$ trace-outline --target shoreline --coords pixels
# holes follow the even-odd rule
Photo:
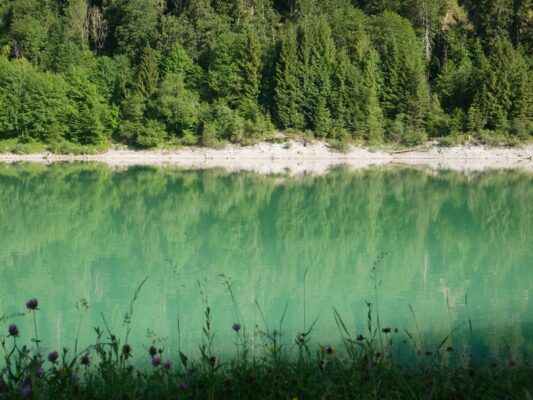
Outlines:
[[[409,149],[396,151],[376,150],[363,147],[350,146],[347,150],[342,152],[334,149],[325,142],[316,141],[311,143],[297,140],[293,140],[285,143],[272,143],[262,142],[251,146],[227,145],[222,149],[202,148],[187,148],[172,150],[109,150],[104,153],[91,155],[69,155],[53,154],[48,152],[32,154],[0,154],[0,163],[15,163],[26,162],[48,164],[59,162],[97,162],[113,167],[146,166],[173,166],[190,169],[224,168],[230,171],[253,171],[264,174],[286,173],[288,171],[295,175],[309,173],[324,174],[334,167],[344,165],[352,169],[363,169],[375,166],[398,165],[417,167],[426,167],[437,170],[480,171],[491,169],[513,169],[533,172],[533,144],[518,148],[489,148],[477,145],[463,145],[451,147],[441,147],[431,143],[425,149]]]

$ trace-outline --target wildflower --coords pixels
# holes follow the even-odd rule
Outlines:
[[[154,357],[157,353],[157,348],[154,346],[150,346],[149,350],[148,351],[151,357]]]
[[[8,328],[9,335],[13,337],[17,337],[19,335],[19,331],[17,325],[15,324],[10,324]]]
[[[54,351],[50,353],[49,352],[48,359],[51,363],[56,363],[57,359],[58,359],[59,355],[57,351]]]
[[[161,363],[161,358],[160,358],[156,356],[157,357],[153,357],[151,363],[153,367],[158,367]]]
[[[30,310],[36,310],[38,306],[38,300],[36,298],[32,298],[26,302],[26,307]]]
[[[129,344],[125,344],[122,349],[122,351],[125,357],[127,358],[131,356],[132,350],[131,346]]]
[[[21,393],[23,397],[29,397],[31,393],[31,387],[28,385],[26,385],[21,388]]]
[[[90,358],[88,354],[86,354],[82,356],[81,360],[81,364],[87,366],[90,364]]]
[[[163,368],[169,370],[172,368],[172,363],[171,361],[167,361],[163,364]]]
[[[390,334],[392,330],[390,329],[392,328],[386,327],[382,329],[382,332],[388,334],[389,332]]]
[[[241,325],[239,323],[235,323],[232,325],[232,329],[236,332],[239,332],[241,329]]]
[[[362,334],[358,334],[356,338],[357,341],[364,341],[365,339],[365,338]]]
[[[183,390],[187,390],[188,386],[188,384],[187,383],[182,381],[183,382],[179,382],[178,385],[179,389]]]
[[[334,355],[335,352],[334,351],[332,347],[331,346],[327,346],[325,350],[326,354],[330,355]]]
[[[42,367],[38,368],[35,372],[36,376],[41,377],[45,375],[45,370]]]

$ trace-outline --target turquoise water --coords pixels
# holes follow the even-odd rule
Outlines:
[[[0,316],[24,310],[25,300],[37,296],[41,306],[37,321],[44,348],[73,347],[81,316],[74,304],[83,297],[91,306],[81,319],[80,344],[85,346],[95,340],[94,326],[103,327],[102,313],[112,331],[122,337],[129,326],[136,359],[144,357],[144,350],[154,339],[173,356],[180,349],[194,357],[202,340],[205,304],[212,306],[215,352],[232,355],[235,337],[230,325],[238,321],[245,327],[251,347],[259,349],[264,330],[282,330],[287,343],[318,318],[312,334],[312,343],[339,346],[340,336],[332,311],[336,308],[352,332],[366,334],[366,299],[378,308],[381,325],[399,329],[402,338],[406,329],[430,349],[453,331],[450,346],[477,357],[518,358],[522,351],[533,351],[533,175],[520,172],[491,172],[480,174],[440,173],[398,168],[374,169],[354,172],[340,169],[319,177],[262,176],[251,173],[229,173],[221,170],[187,171],[170,168],[135,168],[116,170],[89,164],[0,166]],[[26,316],[9,319],[19,325],[23,341],[33,337],[31,317]],[[123,323],[136,287],[148,276],[135,304],[130,326]],[[235,298],[234,303],[224,282],[229,281]],[[0,330],[7,333],[7,321],[3,321]]]

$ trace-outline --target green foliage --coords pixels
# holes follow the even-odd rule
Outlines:
[[[161,121],[166,125],[166,130],[171,134],[180,137],[196,135],[199,127],[199,101],[195,94],[186,88],[184,82],[184,77],[178,74],[172,73],[166,76],[160,87],[155,94],[154,99],[149,106],[149,114]]]
[[[504,39],[493,42],[493,49],[488,58],[484,60],[481,71],[480,87],[476,94],[473,106],[486,121],[484,127],[494,130],[509,130],[510,122],[516,119],[525,121],[533,115],[531,73],[524,59],[520,53],[513,49],[512,45],[508,40]]]
[[[25,60],[18,60],[10,63],[6,58],[0,58],[0,103],[0,136],[6,138],[23,136],[46,142],[58,140],[64,137],[68,131],[67,123],[72,110],[71,105],[67,96],[68,86],[62,77],[48,73],[39,73]]]
[[[315,137],[336,140],[361,140],[376,144],[385,140],[405,142],[406,131],[417,137],[499,132],[527,141],[533,118],[531,0],[357,0],[314,0],[268,1],[190,0],[70,1],[6,0],[0,3],[0,47],[4,80],[0,81],[0,136],[32,138],[43,142],[66,141],[86,144],[107,143],[110,138],[136,144],[136,140],[115,130],[117,126],[126,122],[154,121],[165,129],[167,138],[189,143],[228,140],[250,142],[275,129],[311,131]]]
[[[163,68],[166,75],[170,74],[174,74],[184,79],[190,74],[194,67],[194,63],[185,50],[179,42],[175,42],[172,46],[167,56],[163,62]]]
[[[166,132],[163,124],[155,120],[134,121],[126,121],[121,124],[119,128],[119,136],[122,140],[135,147],[148,148],[156,147],[162,144],[166,138]]]
[[[397,115],[404,114],[408,119],[410,124],[417,129],[425,129],[429,103],[429,92],[421,43],[416,36],[409,21],[392,12],[387,11],[373,18],[372,23],[372,35],[375,45],[380,57],[383,79],[380,96],[384,113],[389,119],[395,119]]]
[[[159,79],[159,75],[158,56],[156,52],[149,47],[146,47],[142,55],[139,67],[137,79],[137,86],[136,86],[138,93],[147,98],[151,97],[157,90]]]
[[[89,76],[86,71],[79,69],[72,69],[69,73],[65,75],[68,84],[67,97],[72,105],[68,123],[69,129],[65,137],[71,141],[86,145],[97,145],[107,142],[111,137],[112,132],[117,124],[117,112],[116,107],[108,105],[105,98],[100,93],[97,86],[91,82]]]
[[[156,0],[131,0],[129,1],[121,1],[112,3],[108,12],[111,20],[112,36],[111,41],[117,54],[126,54],[132,61],[137,61],[145,48],[153,45],[157,39],[158,19],[162,10],[160,1]]]
[[[298,74],[298,67],[299,63],[298,56],[298,51],[297,32],[296,27],[292,25],[288,25],[281,37],[281,49],[276,71],[275,97],[276,115],[278,121],[282,128],[288,128],[303,129],[305,125],[303,113],[303,103],[304,99]]]

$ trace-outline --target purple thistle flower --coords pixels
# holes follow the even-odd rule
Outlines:
[[[157,357],[153,357],[151,363],[153,367],[158,367],[161,363],[161,358],[160,358],[156,356]]]
[[[29,397],[31,393],[31,387],[26,385],[21,388],[21,393],[23,397]]]
[[[59,356],[58,352],[56,351],[54,351],[48,354],[48,360],[52,363],[56,363]]]
[[[163,367],[168,370],[170,370],[172,367],[172,362],[170,361],[168,361],[164,363]]]
[[[179,382],[178,385],[179,389],[183,390],[187,390],[188,386],[189,385],[185,382]]]
[[[36,310],[38,306],[38,300],[36,298],[32,298],[26,302],[26,307],[30,310]]]
[[[239,323],[235,323],[232,325],[232,329],[236,332],[239,332],[241,328],[241,325]]]
[[[358,334],[356,338],[357,341],[364,341],[365,339],[365,338],[362,334]]]
[[[19,331],[17,325],[15,324],[10,324],[8,328],[8,331],[10,336],[17,337],[19,335]]]
[[[88,354],[86,354],[82,356],[81,360],[81,364],[87,366],[90,364],[90,358]]]

